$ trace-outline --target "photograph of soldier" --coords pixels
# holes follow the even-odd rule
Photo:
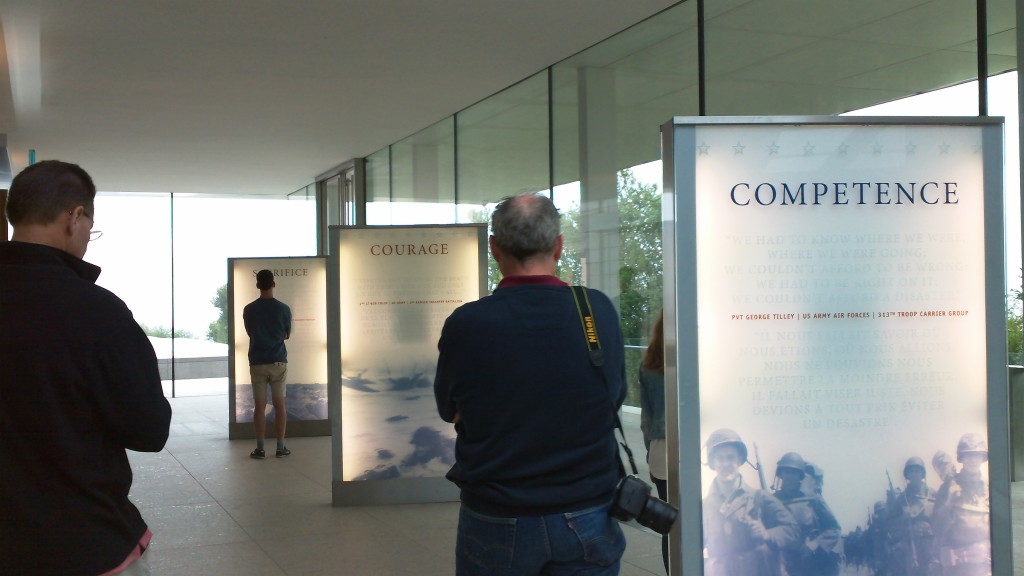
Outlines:
[[[815,494],[822,495],[824,486],[824,471],[818,466],[808,461],[805,471],[806,475],[803,484],[803,489],[806,494]]]
[[[783,565],[787,576],[839,576],[841,566],[841,556],[835,549],[839,541],[840,525],[818,490],[819,484],[814,475],[807,471],[821,475],[820,469],[808,464],[797,452],[788,452],[777,461],[774,497],[783,503],[796,521],[800,529],[800,536],[794,544],[781,550]],[[805,490],[804,485],[809,485],[811,489]],[[811,482],[804,483],[810,478]]]
[[[956,475],[956,465],[951,455],[942,450],[938,450],[932,458],[932,466],[938,476],[940,483],[940,487],[936,493],[935,500],[935,507],[941,507],[945,502],[948,497],[949,489]]]
[[[887,507],[886,526],[889,544],[888,548],[887,573],[893,576],[927,576],[938,573],[934,551],[934,536],[931,523],[935,499],[934,493],[926,482],[926,468],[923,460],[918,457],[911,457],[905,463],[903,473],[906,484],[905,488],[890,491]]]
[[[705,442],[708,466],[716,475],[703,502],[703,517],[705,558],[705,575],[710,576],[778,576],[782,574],[780,551],[796,545],[800,540],[800,529],[790,510],[762,485],[761,489],[754,489],[745,483],[739,468],[748,461],[747,446],[735,431],[722,428],[711,433]]]
[[[987,478],[981,469],[988,459],[987,440],[979,434],[967,433],[962,436],[957,447],[957,461],[963,465],[949,483],[948,494],[942,504],[935,507],[933,522],[939,563],[941,563],[943,576],[985,576],[991,574],[990,508]]]
[[[946,451],[938,450],[932,458],[931,465],[942,484],[937,490],[928,485],[926,462],[915,455],[906,460],[903,467],[904,487],[895,487],[890,479],[886,500],[876,502],[866,524],[848,533],[843,540],[846,554],[844,574],[859,574],[878,576],[991,576],[990,509],[986,463],[988,459],[987,441],[981,434],[969,433],[960,437],[956,452],[956,461]]]

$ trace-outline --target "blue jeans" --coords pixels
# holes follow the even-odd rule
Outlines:
[[[626,542],[618,522],[608,514],[609,504],[575,512],[532,517],[502,518],[488,516],[474,512],[463,505],[460,512],[456,548],[456,576],[527,576],[540,575],[617,576]]]

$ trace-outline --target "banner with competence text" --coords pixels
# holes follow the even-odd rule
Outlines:
[[[986,149],[986,124],[845,122],[829,123],[709,123],[675,128],[673,189],[677,213],[693,219],[693,237],[676,221],[677,253],[690,256],[691,271],[666,263],[676,276],[692,275],[692,310],[678,309],[676,374],[696,384],[699,439],[679,437],[680,444],[699,442],[704,574],[744,574],[747,562],[776,567],[783,573],[883,573],[948,573],[967,564],[989,574],[992,561],[989,489],[990,392],[1005,385],[1005,326],[992,326],[989,313],[995,305],[1001,318],[1002,270],[992,270],[992,254],[1002,255],[1001,221],[989,220],[1003,197],[986,179],[984,155],[1002,152]],[[993,351],[1004,356],[1002,373],[989,373]],[[994,279],[999,291],[986,290]]]

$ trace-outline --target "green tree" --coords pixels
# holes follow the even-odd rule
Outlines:
[[[488,267],[487,276],[487,293],[493,292],[501,278],[501,274],[496,262],[489,255],[486,259]],[[490,213],[483,207],[472,211],[469,216],[469,221],[473,223],[485,223],[489,224],[490,218]]]
[[[639,183],[629,168],[618,172],[618,201],[621,266],[619,271],[620,289],[619,303],[624,336],[633,340],[646,338],[661,308],[662,296],[662,250],[661,195],[656,185]],[[559,269],[559,278],[571,284],[578,284],[582,277],[582,257],[584,241],[579,207],[575,207],[563,213],[562,225],[565,247]]]
[[[624,334],[629,330],[628,338],[646,338],[662,306],[662,230],[661,207],[662,196],[656,184],[643,184],[637,181],[629,169],[618,172],[620,231],[622,263],[626,271],[620,271],[620,282],[628,282],[627,286],[619,286],[625,293],[627,289],[637,294],[629,294],[630,303],[623,297],[621,303],[624,321],[630,323],[623,326]],[[625,310],[627,303],[631,306],[630,310]]]
[[[211,299],[211,303],[214,307],[219,309],[219,315],[216,321],[209,324],[206,339],[214,342],[223,343],[228,343],[228,313],[227,308],[228,304],[227,285],[225,284],[218,288],[215,297]]]
[[[157,326],[151,327],[140,322],[140,326],[148,336],[159,338],[171,338],[172,336],[171,329],[164,326]],[[175,338],[184,338],[191,339],[195,337],[190,331],[178,329],[174,331],[173,336]]]
[[[1020,288],[1011,290],[1006,296],[1006,304],[1005,308],[1007,332],[1007,342],[1008,364],[1013,365],[1024,365],[1024,293]]]
[[[625,404],[639,406],[639,397],[635,382],[647,337],[662,307],[662,248],[661,195],[656,185],[640,183],[629,169],[619,171],[617,178],[621,265],[619,270],[620,292],[617,298],[620,314],[620,323],[626,342],[626,370],[630,387]],[[579,284],[582,278],[582,260],[584,241],[579,207],[563,212],[562,227],[565,248],[559,263],[559,278],[571,284]]]

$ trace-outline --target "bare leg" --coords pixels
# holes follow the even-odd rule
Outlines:
[[[276,437],[278,441],[278,445],[283,445],[285,437],[287,420],[287,416],[284,397],[273,398],[274,414]]]
[[[266,419],[266,403],[258,401],[255,404],[253,415],[254,428],[256,438],[261,445],[265,437]]]

